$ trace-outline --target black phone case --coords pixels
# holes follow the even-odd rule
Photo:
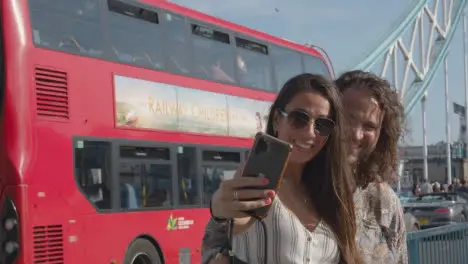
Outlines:
[[[291,154],[292,146],[286,142],[261,132],[256,134],[254,143],[242,174],[243,177],[258,177],[259,174],[263,174],[269,180],[269,184],[262,187],[252,187],[252,189],[269,189],[278,190],[285,169]],[[271,203],[270,205],[253,210],[244,212],[255,218],[262,219],[266,217],[271,206]]]

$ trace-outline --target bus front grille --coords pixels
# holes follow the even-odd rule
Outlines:
[[[46,226],[34,226],[33,229],[34,260],[34,264],[64,264],[63,249],[64,246],[63,241],[63,230],[62,225],[50,225]]]

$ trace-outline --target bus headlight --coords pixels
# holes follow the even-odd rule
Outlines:
[[[4,223],[4,227],[6,231],[10,231],[13,230],[17,223],[17,220],[12,218],[7,218],[9,219],[6,219]]]
[[[20,226],[19,216],[15,205],[13,201],[10,197],[5,197],[0,213],[0,263],[5,264],[13,264],[18,258],[21,250],[20,243]]]
[[[18,243],[9,241],[5,243],[4,249],[5,253],[10,254],[14,253],[18,248],[19,247]]]

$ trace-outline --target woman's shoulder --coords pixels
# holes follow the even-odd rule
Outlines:
[[[398,197],[389,184],[385,183],[379,183],[375,182],[368,185],[366,189],[362,191],[361,204],[363,210],[374,213],[371,215],[379,216],[380,219],[377,219],[380,225],[388,227],[393,222],[400,217],[403,213],[401,203]]]
[[[395,192],[388,183],[372,182],[362,191],[362,194],[366,196],[367,199],[371,199],[384,205],[393,206],[391,205],[399,204],[400,202],[398,197]]]

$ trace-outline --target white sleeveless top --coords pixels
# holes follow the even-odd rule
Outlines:
[[[275,198],[268,215],[264,220],[267,234],[268,260],[268,264],[335,264],[339,263],[340,255],[334,234],[327,224],[322,221],[318,224],[314,231],[310,232],[281,202],[278,198]],[[233,237],[233,250],[236,257],[250,264],[261,264],[265,263],[264,256],[264,235],[261,223],[257,221],[246,231]]]

